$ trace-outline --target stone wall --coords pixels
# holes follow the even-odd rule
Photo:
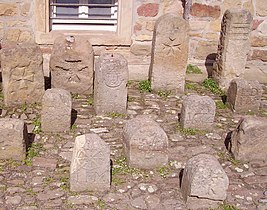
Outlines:
[[[2,42],[9,41],[22,42],[29,41],[33,41],[34,39],[33,27],[34,23],[33,14],[33,5],[32,0],[1,0],[0,5],[0,39]]]
[[[245,78],[256,79],[267,84],[267,9],[266,0],[192,0],[192,6],[189,16],[190,30],[189,55],[188,64],[196,64],[206,73],[207,68],[211,68],[217,50],[220,33],[221,23],[222,17],[226,9],[233,8],[243,8],[249,10],[254,17],[251,36],[251,50],[249,54],[245,76]],[[166,13],[172,12],[182,16],[184,11],[184,0],[134,0],[133,7],[132,44],[130,48],[123,48],[124,54],[129,63],[130,79],[146,79],[148,74],[148,69],[150,61],[152,35],[155,22],[160,16]],[[35,1],[27,0],[2,0],[0,4],[0,40],[16,41],[20,42],[34,40],[35,28],[38,28],[38,23],[35,22]],[[46,73],[48,69],[49,54],[51,53],[52,45],[42,45],[45,60],[44,64]],[[105,48],[98,45],[96,48],[97,54]],[[112,48],[120,51],[121,48],[111,47],[106,47],[109,52]]]
[[[189,16],[190,30],[189,58],[187,63],[196,64],[204,70],[207,68],[211,68],[217,52],[218,42],[220,34],[222,16],[227,9],[234,8],[241,8],[249,10],[253,16],[253,21],[251,37],[251,48],[247,65],[246,72],[244,76],[251,79],[252,77],[266,83],[267,81],[267,7],[266,0],[192,0],[192,4]],[[183,0],[166,0],[162,1],[158,0],[135,0],[133,35],[133,43],[131,47],[131,52],[136,55],[141,54],[146,55],[150,55],[150,49],[152,36],[152,32],[155,20],[163,14],[169,12],[174,12],[182,16],[184,10],[183,5]]]

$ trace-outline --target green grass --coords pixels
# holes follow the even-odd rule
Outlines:
[[[87,105],[92,106],[94,104],[94,100],[93,95],[90,95],[87,100],[87,102],[86,100]]]
[[[162,90],[160,91],[158,91],[158,95],[161,97],[166,99],[166,98],[172,94],[173,93],[169,90],[166,91]]]
[[[82,97],[77,93],[71,93],[72,100],[73,99],[80,99]]]
[[[224,109],[228,108],[227,104],[226,104],[221,101],[215,101],[216,107],[218,109]]]
[[[105,208],[106,204],[104,201],[105,200],[99,199],[98,199],[97,203],[97,207],[101,210],[103,210]]]
[[[139,88],[140,92],[151,92],[152,91],[151,86],[151,82],[148,80],[143,80],[139,82]]]
[[[78,127],[77,124],[74,123],[71,127],[71,131],[75,132]]]
[[[32,159],[37,156],[38,156],[40,152],[43,148],[43,145],[39,143],[32,143],[29,148],[28,148],[26,157],[25,162],[26,165],[31,166],[32,164]]]
[[[199,135],[205,135],[206,133],[206,131],[193,128],[182,128],[180,124],[179,123],[176,127],[179,132],[184,135],[187,136],[192,135],[190,136]]]
[[[238,208],[233,205],[229,204],[228,204],[224,202],[224,203],[220,205],[217,209],[209,209],[212,210],[240,210]]]
[[[112,113],[108,113],[107,116],[113,118],[124,118],[128,116],[125,114],[114,112],[110,112]]]
[[[0,100],[3,100],[4,98],[4,96],[2,92],[0,92]]]
[[[33,123],[34,127],[33,132],[35,134],[40,134],[41,132],[41,121],[39,117],[38,117],[34,119],[32,123]]]
[[[28,107],[26,103],[23,103],[21,106],[21,110],[24,114],[26,112]]]
[[[128,96],[127,99],[128,102],[133,102],[134,100],[135,99],[131,96]]]
[[[217,95],[225,95],[225,94],[220,88],[216,82],[212,79],[210,78],[208,78],[204,80],[202,84],[203,86],[204,87],[211,92]]]
[[[193,90],[197,90],[198,89],[198,85],[196,83],[186,82],[185,85],[185,89]]]
[[[128,80],[127,85],[128,86],[132,85],[133,84],[133,80]]]
[[[187,66],[186,73],[189,74],[202,74],[202,72],[200,68],[194,65],[190,64]]]
[[[166,178],[167,176],[170,172],[170,166],[171,165],[167,164],[161,167],[157,168],[157,170],[156,170],[162,178]]]

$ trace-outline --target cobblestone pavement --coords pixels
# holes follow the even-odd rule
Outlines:
[[[213,131],[186,131],[179,128],[178,117],[184,95],[171,95],[163,91],[157,94],[147,93],[140,93],[137,82],[129,82],[128,111],[127,116],[116,113],[111,113],[105,116],[95,116],[92,104],[92,99],[87,96],[73,95],[73,115],[76,119],[69,133],[59,134],[44,134],[39,130],[40,122],[40,105],[24,105],[16,109],[4,109],[2,93],[0,97],[1,117],[21,118],[27,123],[29,135],[32,143],[28,150],[28,156],[24,163],[9,160],[0,162],[0,210],[9,209],[26,210],[39,209],[111,209],[125,210],[142,209],[171,210],[186,208],[181,196],[180,187],[180,173],[188,159],[194,155],[201,153],[213,154],[218,158],[230,179],[230,184],[226,204],[219,209],[235,209],[227,208],[227,204],[233,205],[239,209],[257,210],[267,210],[267,163],[259,162],[245,163],[234,160],[226,151],[224,143],[228,133],[235,128],[241,116],[233,113],[222,105],[220,97],[215,95],[204,89],[199,84],[187,83],[186,94],[196,92],[209,95],[217,102],[216,120]],[[75,137],[87,133],[96,133],[111,146],[111,157],[113,164],[111,190],[107,193],[97,193],[93,192],[75,193],[69,191],[69,169]],[[122,130],[124,122],[140,114],[144,114],[156,120],[169,136],[169,164],[153,170],[145,171],[127,167],[122,148]],[[264,85],[265,91],[262,103],[262,108],[257,115],[267,117],[267,87]],[[256,113],[247,113],[251,115]]]

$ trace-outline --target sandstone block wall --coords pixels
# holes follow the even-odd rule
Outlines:
[[[252,14],[253,18],[252,31],[250,39],[252,48],[250,50],[245,72],[244,79],[252,79],[267,83],[267,11],[266,0],[192,0],[192,6],[189,15],[190,32],[189,55],[188,63],[199,65],[204,70],[212,68],[212,64],[214,60],[218,45],[222,18],[225,11],[230,8],[241,8],[249,10]],[[172,12],[177,14],[183,16],[184,9],[183,5],[185,0],[134,0],[133,5],[132,44],[123,48],[104,46],[95,46],[97,52],[116,49],[116,51],[123,54],[128,59],[129,67],[130,79],[147,79],[150,60],[152,36],[155,22],[161,15]],[[38,21],[35,22],[35,1],[25,0],[2,0],[0,4],[0,40],[25,41],[34,39],[34,35],[38,32],[34,29],[38,28]],[[42,45],[45,60],[44,64],[46,72],[52,45]],[[126,51],[126,54],[119,51]]]
[[[0,3],[0,40],[4,42],[8,41],[17,42],[33,41],[34,39],[34,32],[33,27],[34,23],[33,12],[33,5],[34,1],[28,0],[2,0]]]

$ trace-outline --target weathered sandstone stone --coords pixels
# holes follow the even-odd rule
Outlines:
[[[127,99],[127,93],[128,71],[128,66],[127,61],[121,54],[113,53],[106,53],[101,55],[98,59],[96,63],[94,85],[94,107],[96,114],[102,114],[114,112],[119,113],[126,113]]]
[[[68,91],[61,89],[53,88],[46,90],[46,91],[43,98],[42,103],[41,119],[42,131],[47,132],[62,132],[70,130],[71,122],[71,114],[72,106],[71,95]]]
[[[35,44],[29,43],[23,43],[25,44],[11,45],[10,46],[6,45],[6,47],[2,49],[1,57],[1,61],[3,85],[4,101],[6,106],[13,106],[20,105],[26,103],[30,103],[41,102],[42,97],[44,93],[44,77],[43,73],[42,64],[43,60],[41,51],[39,46]]]
[[[60,37],[56,39],[53,47],[53,51],[51,55],[50,61],[51,79],[52,87],[57,88],[61,88],[71,92],[72,93],[87,94],[91,94],[93,90],[93,82],[94,60],[94,56],[93,49],[89,41],[85,38],[81,36],[69,36],[67,37]]]
[[[225,13],[222,22],[220,42],[218,47],[218,51],[216,61],[214,64],[213,76],[219,84],[222,89],[228,89],[230,83],[232,79],[242,76],[244,74],[246,63],[247,58],[250,48],[249,36],[252,19],[251,15],[247,10],[234,9],[225,11]]]
[[[185,77],[188,55],[188,34],[189,24],[184,19],[173,14],[166,14],[158,19],[155,26],[152,44],[152,55],[150,67],[149,78],[151,82],[152,89],[156,91],[165,90],[170,90],[176,92],[184,92]]]
[[[165,165],[168,161],[167,148],[168,150],[168,139],[166,134],[162,128],[153,120],[144,116],[140,116],[136,118],[127,121],[123,129],[123,136],[125,153],[127,157],[128,164],[133,167],[141,168],[146,169],[151,169]]]
[[[262,161],[267,161],[267,131],[266,133],[267,127],[267,119],[258,117],[246,116],[240,120],[238,125],[236,129],[232,134],[231,143],[228,148],[235,158],[242,161],[246,162],[259,160]]]
[[[28,142],[27,132],[27,128],[25,124],[22,120],[19,119],[3,118],[1,119],[0,120],[0,146],[1,150],[0,155],[0,159],[10,159],[17,160],[21,161],[25,159],[26,155],[26,146]]]
[[[110,186],[110,149],[108,145],[96,134],[87,134],[80,136],[76,137],[70,169],[70,191],[89,191],[91,190],[96,191],[104,191],[109,190]]]
[[[202,129],[204,130],[212,128],[215,116],[215,112],[216,108],[215,102],[208,96],[191,95],[187,97],[186,97],[182,103],[182,107],[180,119],[181,125],[184,128],[191,128]]]
[[[183,173],[181,188],[182,194],[188,209],[203,209],[216,208],[222,201],[226,199],[227,191],[229,184],[229,180],[226,174],[218,161],[214,156],[206,154],[201,154],[191,158],[187,163]]]

